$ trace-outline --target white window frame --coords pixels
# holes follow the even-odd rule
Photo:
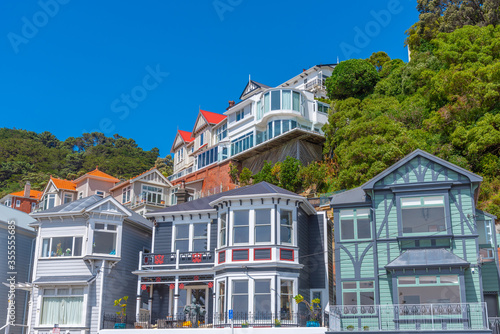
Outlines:
[[[90,228],[88,241],[87,246],[87,254],[89,254],[110,257],[120,257],[121,255],[122,226],[122,223],[118,221],[110,221],[95,219],[90,220]],[[102,230],[106,233],[116,233],[116,237],[115,254],[95,253],[93,251],[93,247],[94,233],[96,230],[95,225],[97,224],[104,224],[104,230]],[[116,230],[114,231],[107,229],[108,225],[116,225]],[[101,231],[101,230],[97,230],[97,231]]]
[[[96,190],[95,193],[96,195],[102,198],[106,197],[105,196],[105,192],[101,190]]]
[[[5,206],[11,207],[12,205],[12,200],[11,199],[7,199],[4,203],[4,205],[7,205]]]
[[[218,244],[219,248],[222,248],[227,246],[228,244],[227,236],[228,226],[228,220],[229,214],[228,216],[227,212],[223,212],[219,215],[218,222]],[[223,230],[222,225],[222,215],[226,216],[225,217],[225,222],[224,231]],[[224,238],[225,242],[223,244],[221,238],[222,233],[223,232],[224,232]]]
[[[80,191],[78,195],[78,199],[82,199],[83,197],[83,191]]]
[[[17,199],[16,202],[16,207],[20,207],[21,205],[21,200]]]
[[[87,319],[87,314],[88,314],[87,310],[88,296],[89,290],[88,286],[74,285],[76,286],[52,286],[42,287],[38,289],[37,305],[39,305],[39,313],[36,318],[35,325],[37,327],[44,328],[48,328],[50,329],[54,327],[54,324],[41,324],[42,311],[43,303],[43,299],[45,290],[52,289],[56,290],[56,297],[57,295],[57,289],[69,289],[72,293],[72,289],[76,288],[83,289],[82,315],[82,319],[83,323],[79,324],[75,324],[71,325],[61,324],[60,327],[65,328],[75,328],[84,327]],[[80,295],[65,295],[66,297],[77,296],[82,296]]]
[[[31,205],[31,212],[32,212],[36,209],[37,203],[36,202],[32,202]]]
[[[122,190],[122,204],[128,203],[130,202],[131,194],[131,186],[127,186],[129,187],[124,187]]]
[[[64,193],[63,198],[63,204],[72,202],[73,200],[73,195],[70,193]],[[66,203],[66,198],[70,198],[71,199],[67,202]]]
[[[71,235],[67,236],[47,237],[40,237],[40,248],[38,256],[38,258],[43,259],[58,259],[79,258],[84,257],[86,252],[85,251],[85,236],[83,235],[76,235],[72,236]],[[72,255],[70,256],[52,256],[50,255],[52,247],[52,243],[54,238],[73,238],[72,245]],[[82,238],[81,252],[81,256],[75,256],[73,255],[75,246],[75,239],[77,238]],[[50,240],[49,241],[48,249],[49,251],[49,256],[47,257],[43,256],[43,241],[46,239]]]
[[[194,232],[194,224],[207,224],[207,251],[211,250],[210,249],[211,222],[203,219],[192,220],[194,221],[174,223],[172,229],[171,252],[176,254],[176,249],[175,244],[176,240],[177,226],[182,225],[189,225],[189,229],[188,248],[188,252],[193,252]]]

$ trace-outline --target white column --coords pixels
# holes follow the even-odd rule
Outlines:
[[[153,301],[154,285],[153,283],[150,287],[149,297],[148,304],[149,314],[150,322],[150,324],[152,320],[151,316],[152,318]]]
[[[179,277],[177,274],[175,277],[175,281],[174,298],[174,306],[173,310],[174,314],[174,318],[176,321],[177,317],[177,313],[179,294]]]
[[[136,321],[140,321],[140,316],[141,298],[141,278],[139,275],[137,285],[136,310]]]

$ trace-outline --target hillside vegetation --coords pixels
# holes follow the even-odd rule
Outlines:
[[[49,132],[37,133],[31,131],[1,128],[0,133],[0,193],[1,197],[11,192],[21,190],[26,181],[30,181],[33,189],[42,190],[51,175],[59,178],[74,179],[94,169],[98,166],[100,170],[118,178],[125,179],[139,174],[151,168],[157,164],[161,171],[167,174],[171,173],[171,161],[170,156],[164,159],[158,158],[160,152],[156,147],[149,151],[145,151],[137,145],[133,139],[124,138],[118,135],[111,137],[106,137],[101,133],[84,134],[78,138],[71,137],[62,142]]]

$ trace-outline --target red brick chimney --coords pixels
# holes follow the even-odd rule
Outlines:
[[[229,101],[229,106],[226,110],[230,109],[231,108],[235,105],[235,101]]]
[[[29,198],[30,198],[30,194],[31,186],[29,181],[27,181],[24,187],[24,197]]]

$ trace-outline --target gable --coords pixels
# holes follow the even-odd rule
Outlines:
[[[390,185],[415,183],[434,182],[447,182],[468,181],[467,177],[449,169],[442,165],[422,157],[417,157],[405,164],[376,183],[375,186],[378,187]]]
[[[195,125],[193,130],[193,134],[198,133],[196,132],[200,130],[203,128],[208,124],[204,117],[200,113],[198,116],[197,121],[196,119]]]
[[[125,214],[125,212],[119,208],[115,204],[110,201],[108,201],[92,209],[91,212],[95,212],[109,214]]]
[[[158,184],[164,186],[169,186],[171,185],[161,173],[156,169],[155,169],[150,172],[143,175],[142,175],[135,180],[133,181],[135,182],[139,181]]]
[[[260,87],[253,83],[255,82],[250,81],[249,82],[245,88],[242,94],[242,96],[246,95],[252,91]]]
[[[174,149],[183,144],[184,144],[184,142],[180,135],[178,134],[177,133],[176,140],[175,138],[173,149]]]

